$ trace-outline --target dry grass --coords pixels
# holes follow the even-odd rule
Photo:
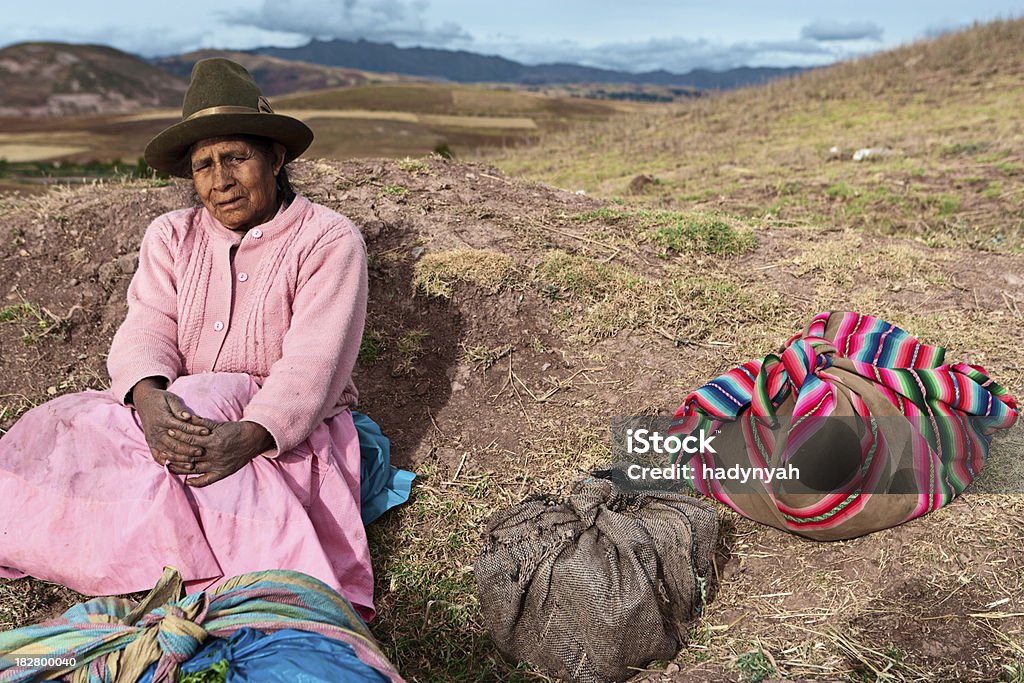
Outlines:
[[[27,624],[39,622],[56,617],[72,605],[88,598],[62,586],[32,579],[0,582],[0,630],[5,630]]]
[[[543,295],[555,304],[556,320],[582,344],[608,337],[622,330],[635,329],[666,338],[678,344],[710,344],[741,336],[737,333],[752,323],[765,322],[775,317],[788,306],[779,293],[758,284],[743,284],[694,263],[666,266],[660,278],[649,278],[626,266],[607,264],[595,259],[554,250],[535,268],[535,284]]]
[[[630,127],[611,122],[576,127],[565,135],[544,137],[540,150],[513,149],[487,154],[505,169],[560,186],[608,196],[624,196],[631,179],[644,172],[659,181],[631,202],[726,211],[746,219],[769,217],[789,225],[853,226],[877,233],[915,236],[933,244],[1001,251],[1019,250],[1024,242],[1024,136],[1014,115],[1024,104],[1017,45],[1024,39],[1024,21],[1001,22],[791,79],[638,114]],[[852,153],[861,148],[885,148],[887,153],[876,160],[854,163]]]
[[[448,299],[452,296],[455,284],[459,282],[471,283],[492,295],[521,281],[521,270],[509,256],[495,251],[459,249],[450,251],[426,253],[416,264],[413,282],[417,290],[428,296]]]
[[[705,632],[685,655],[705,661],[733,661],[758,643],[772,656],[779,676],[820,680],[856,679],[903,681],[985,680],[1013,661],[1002,654],[1021,644],[1020,624],[1003,616],[1019,610],[1024,578],[1020,558],[1007,559],[998,549],[999,543],[1024,543],[1024,530],[1000,513],[1024,509],[1020,496],[967,496],[909,529],[899,544],[876,545],[877,536],[830,544],[813,544],[739,520],[730,553],[749,569],[729,577],[729,588],[720,592],[697,629]],[[754,566],[779,566],[779,572],[768,583],[750,575]],[[1014,624],[999,648],[988,627]],[[963,634],[929,647],[928,631]],[[905,583],[887,580],[893,574],[905,576]]]

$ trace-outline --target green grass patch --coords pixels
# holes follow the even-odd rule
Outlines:
[[[372,365],[378,361],[387,348],[386,337],[382,332],[374,329],[367,329],[363,335],[357,357],[357,362],[363,365]]]
[[[422,160],[406,157],[396,161],[396,166],[401,170],[415,177],[422,175],[431,175],[432,173],[428,164]]]
[[[1003,195],[1003,186],[1001,182],[997,181],[991,181],[981,193],[981,196],[987,199],[996,199]]]
[[[406,332],[397,340],[396,349],[399,360],[395,370],[396,374],[409,374],[414,370],[416,361],[425,353],[424,344],[429,335],[426,331],[415,329]]]
[[[826,196],[837,199],[849,199],[857,195],[858,191],[855,188],[844,181],[839,181],[829,186],[826,190]]]
[[[623,267],[600,263],[592,259],[555,250],[535,268],[535,280],[542,295],[554,301],[564,300],[570,305],[555,316],[562,328],[575,333],[583,339],[590,341],[607,337],[620,329],[642,327],[653,317],[658,296],[656,284]]]
[[[757,239],[749,229],[738,229],[722,218],[713,216],[693,216],[680,214],[676,212],[661,211],[656,213],[655,220],[664,221],[663,225],[651,230],[650,235],[652,240],[669,252],[680,253],[703,253],[715,255],[734,255],[749,252],[757,246]]]
[[[20,303],[10,304],[0,309],[0,322],[10,322],[19,320],[31,316],[39,317],[39,311],[35,306],[27,302],[18,302]]]
[[[743,675],[745,680],[751,681],[753,683],[759,683],[766,678],[775,678],[778,672],[770,660],[765,654],[760,644],[757,650],[744,653],[736,658],[736,667]]]
[[[1017,175],[1024,171],[1024,166],[1018,163],[1008,161],[1004,161],[997,164],[996,168],[1005,174],[1010,175]]]
[[[1003,149],[981,155],[976,159],[983,163],[994,163],[1004,159],[1010,155],[1010,150]]]
[[[42,177],[53,178],[93,178],[102,179],[125,178],[152,179],[158,176],[165,177],[149,167],[141,156],[133,163],[115,159],[111,161],[92,160],[87,162],[78,162],[65,160],[55,161],[36,161],[12,162],[0,157],[0,178],[38,178]]]
[[[776,184],[775,190],[777,195],[782,196],[798,195],[803,190],[801,183],[789,180],[791,181],[781,181]]]
[[[180,683],[222,683],[226,680],[229,664],[227,660],[221,660],[212,665],[207,669],[186,674],[180,677]]]
[[[380,196],[398,200],[404,198],[409,191],[404,186],[393,184],[386,184],[380,193]]]
[[[854,197],[847,204],[842,213],[849,217],[857,217],[870,215],[884,221],[890,217],[890,212],[901,214],[909,211],[909,203],[906,197],[902,196],[886,185],[879,183],[870,188],[863,191],[858,191]]]
[[[603,207],[578,214],[574,218],[579,221],[588,222],[599,221],[609,223],[617,223],[628,218],[632,213],[630,210],[616,206],[617,207]]]
[[[950,216],[960,212],[963,203],[959,197],[950,193],[940,193],[931,198],[931,202],[936,208],[939,216]]]
[[[455,285],[460,282],[471,283],[490,294],[495,294],[517,283],[521,278],[520,269],[510,256],[489,250],[476,250],[461,249],[448,251],[427,253],[416,264],[413,277],[413,284],[416,290],[430,297],[450,299],[454,292]]]
[[[722,216],[669,210],[629,209],[617,207],[604,207],[579,214],[573,217],[580,222],[613,224],[632,223],[637,226],[639,238],[649,240],[662,247],[666,254],[706,254],[724,256],[746,253],[756,247],[757,240],[752,231],[738,222]]]
[[[546,258],[535,268],[535,273],[541,284],[542,291],[554,300],[570,297],[589,299],[599,299],[624,288],[630,289],[640,280],[624,267],[601,263],[589,258],[557,250],[548,253]]]
[[[943,149],[943,156],[952,156],[975,155],[987,152],[991,147],[990,143],[984,142],[973,142],[963,143],[957,142]]]
[[[976,176],[968,176],[954,181],[954,185],[957,187],[968,187],[980,185],[986,183],[986,179],[984,177]]]

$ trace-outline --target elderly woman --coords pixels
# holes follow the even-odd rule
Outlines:
[[[183,120],[152,139],[144,155],[153,168],[191,179],[201,205],[160,216],[150,225],[141,244],[139,268],[128,290],[128,315],[116,334],[108,357],[111,391],[67,395],[31,410],[0,440],[0,577],[35,576],[90,594],[119,594],[151,588],[167,564],[178,568],[191,591],[206,588],[223,577],[264,569],[293,569],[315,576],[340,591],[367,617],[372,616],[372,573],[359,506],[359,446],[351,412],[358,396],[351,377],[364,325],[367,294],[366,253],[359,231],[347,218],[293,193],[284,166],[308,148],[313,134],[300,120],[274,113],[247,71],[226,59],[198,61],[183,105]]]

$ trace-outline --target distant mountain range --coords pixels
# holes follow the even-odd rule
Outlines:
[[[464,83],[504,83],[532,86],[568,84],[596,84],[600,87],[579,91],[596,97],[621,97],[623,92],[605,92],[605,83],[635,88],[670,88],[674,95],[690,96],[702,90],[736,88],[802,72],[800,68],[742,68],[719,72],[700,70],[681,75],[663,71],[632,73],[567,64],[528,66],[505,58],[458,51],[422,48],[400,48],[393,45],[366,41],[316,40],[297,48],[262,48],[241,52],[205,50],[149,61],[107,46],[45,42],[16,44],[0,50],[0,116],[57,116],[122,113],[162,107],[179,108],[194,62],[205,57],[222,56],[236,60],[248,68],[265,93],[271,96],[369,83],[428,79]],[[650,96],[650,93],[625,93],[630,96]]]
[[[737,88],[803,72],[805,68],[760,68],[744,67],[723,71],[695,70],[681,75],[662,70],[636,73],[595,68],[571,64],[550,64],[531,66],[501,57],[481,55],[469,52],[417,47],[401,48],[389,43],[378,43],[362,40],[314,40],[304,46],[293,48],[264,47],[246,52],[323,65],[379,72],[387,72],[466,83],[513,83],[525,85],[580,83],[616,83],[690,87],[702,90]]]

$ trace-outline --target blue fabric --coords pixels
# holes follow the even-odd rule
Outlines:
[[[228,662],[225,683],[386,683],[388,679],[357,658],[350,645],[318,634],[290,629],[285,629],[268,634],[246,627],[238,630],[229,639],[215,638],[207,640],[195,654],[180,666],[180,675],[203,671],[224,660]],[[155,663],[146,670],[136,683],[151,683],[155,669]]]
[[[361,455],[360,480],[361,521],[367,525],[375,520],[388,510],[407,501],[410,495],[412,482],[416,475],[410,472],[396,468],[390,464],[390,442],[375,422],[365,415],[356,411],[352,411],[353,422],[357,431]]]

